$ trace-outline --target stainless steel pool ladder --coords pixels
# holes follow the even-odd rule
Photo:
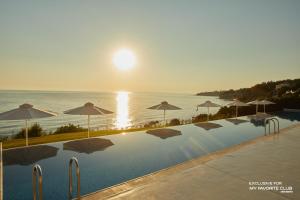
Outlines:
[[[271,134],[271,130],[270,126],[271,126],[270,122],[272,122],[273,126],[274,135],[275,134],[280,132],[279,121],[278,119],[273,117],[274,118],[269,118],[265,119],[264,123],[265,127],[265,135],[267,135],[267,124],[268,126],[268,134]]]
[[[80,172],[78,160],[76,157],[72,157],[69,162],[69,199],[72,199],[73,186],[72,185],[72,164],[75,163],[76,170],[77,182],[77,199],[80,199]]]
[[[42,200],[42,179],[43,181],[42,174],[42,170],[40,166],[40,165],[37,164],[33,166],[32,173],[32,181],[33,185],[32,183],[33,195],[33,200],[37,200],[37,195],[36,180],[38,177],[38,194],[39,200]]]

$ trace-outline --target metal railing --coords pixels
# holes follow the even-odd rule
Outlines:
[[[37,200],[37,195],[36,180],[38,177],[38,194],[39,200],[42,200],[42,179],[43,181],[42,174],[42,170],[40,166],[40,165],[37,164],[33,166],[32,173],[32,182],[33,196],[33,200]]]
[[[274,118],[269,118],[265,119],[264,123],[265,127],[265,135],[267,135],[267,124],[268,126],[268,134],[271,134],[271,123],[269,122],[272,122],[273,126],[273,133],[275,134],[280,132],[280,128],[279,121],[278,119],[273,117]]]
[[[2,150],[3,152],[2,147],[2,142],[0,142],[0,200],[3,200],[3,156],[2,152],[3,154]]]
[[[72,185],[72,164],[75,163],[76,168],[77,184],[77,199],[80,199],[80,172],[79,165],[78,161],[76,157],[72,157],[69,162],[69,199],[72,199],[73,186]]]

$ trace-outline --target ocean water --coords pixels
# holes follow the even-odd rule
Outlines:
[[[58,127],[66,124],[71,123],[85,127],[87,126],[87,116],[63,115],[63,111],[80,106],[87,102],[91,102],[100,107],[114,112],[115,114],[98,116],[92,116],[90,124],[92,130],[98,130],[107,128],[118,129],[134,126],[144,125],[143,124],[152,120],[163,120],[163,111],[145,109],[151,106],[158,104],[163,101],[167,101],[172,104],[182,108],[182,110],[166,111],[166,119],[169,120],[174,118],[185,119],[190,119],[198,114],[207,112],[207,108],[200,108],[196,112],[196,105],[202,103],[207,100],[210,100],[221,105],[225,105],[230,102],[219,99],[215,97],[197,96],[193,94],[150,93],[142,93],[120,92],[111,93],[97,92],[60,92],[38,91],[0,91],[0,112],[4,112],[15,108],[24,103],[30,103],[36,107],[58,113],[58,116],[41,119],[34,119],[29,121],[30,124],[37,122],[47,131],[53,131]],[[24,121],[0,121],[0,132],[1,136],[8,136],[17,133],[20,129],[24,127]],[[213,113],[217,112],[219,108],[211,108],[209,112]]]

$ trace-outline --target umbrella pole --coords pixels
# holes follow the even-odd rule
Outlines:
[[[258,104],[256,104],[256,116],[258,112]]]
[[[28,123],[26,119],[25,122],[25,134],[26,142],[26,146],[28,146]]]
[[[236,106],[236,119],[238,116],[238,106]]]
[[[266,105],[264,103],[264,113],[267,113],[265,111],[265,107]]]
[[[207,107],[207,121],[209,121],[209,107]]]
[[[2,142],[0,142],[0,200],[3,200],[3,157]]]
[[[166,122],[165,113],[165,109],[164,112],[164,121],[166,127]]]
[[[90,115],[88,115],[88,137],[89,139],[90,129]]]

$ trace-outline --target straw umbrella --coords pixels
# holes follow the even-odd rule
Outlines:
[[[90,116],[93,115],[100,115],[111,114],[114,112],[106,110],[102,108],[94,106],[95,105],[89,102],[80,107],[75,108],[65,111],[64,110],[64,114],[77,115],[87,115],[88,119],[88,136],[89,138],[90,128]]]
[[[238,116],[238,107],[246,106],[250,106],[249,105],[245,103],[238,100],[234,100],[233,102],[228,104],[227,106],[232,107],[230,106],[235,106],[236,108],[236,119]]]
[[[274,104],[276,103],[266,100],[262,100],[261,102],[260,100],[260,105],[261,103],[264,107],[264,113],[267,113],[265,111],[266,105],[269,105]]]
[[[221,107],[221,105],[214,103],[210,101],[207,101],[203,103],[198,105],[197,107],[197,111],[198,111],[198,107],[207,107],[207,121],[209,121],[209,112],[210,114],[209,108],[212,107]]]
[[[38,118],[44,118],[49,117],[56,116],[56,114],[51,112],[39,109],[33,107],[33,105],[25,103],[21,105],[17,108],[0,114],[0,120],[25,120],[25,124],[26,142],[26,146],[28,146],[28,120]]]
[[[181,108],[175,106],[170,104],[166,101],[164,101],[159,104],[148,108],[146,109],[159,110],[163,110],[164,112],[164,120],[166,124],[166,117],[165,119],[166,111],[167,110],[180,110]]]
[[[262,104],[261,103],[259,100],[255,100],[250,102],[249,102],[246,104],[255,105],[256,105],[256,115],[258,112],[258,105]]]

